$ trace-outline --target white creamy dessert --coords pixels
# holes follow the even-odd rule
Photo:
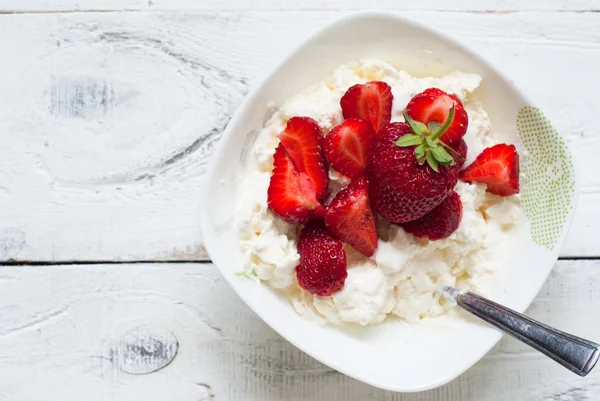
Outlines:
[[[436,87],[458,96],[469,116],[468,130],[464,138],[468,146],[467,166],[485,148],[496,144],[489,117],[478,101],[470,97],[482,80],[478,75],[456,71],[440,78],[416,78],[381,61],[369,59],[341,66],[323,81],[307,88],[286,101],[269,120],[261,131],[247,156],[245,173],[237,192],[236,228],[244,258],[244,270],[290,297],[295,310],[304,316],[331,323],[353,322],[364,325],[382,322],[389,313],[411,322],[445,313],[452,307],[435,290],[445,284],[469,289],[484,295],[490,291],[505,237],[521,222],[522,214],[519,196],[501,197],[486,192],[485,184],[471,184],[459,181],[455,188],[463,203],[463,215],[459,228],[448,238],[436,241],[417,238],[397,226],[380,219],[378,249],[370,259],[346,245],[348,275],[343,289],[332,295],[324,297],[313,295],[299,287],[295,272],[299,259],[295,244],[301,227],[286,223],[267,208],[267,191],[273,166],[273,154],[279,142],[277,135],[284,129],[288,119],[295,116],[307,116],[316,120],[325,135],[343,121],[340,99],[350,86],[375,80],[383,81],[391,86],[393,95],[392,121],[403,121],[404,108],[414,95],[430,87]],[[330,169],[330,200],[350,180]]]

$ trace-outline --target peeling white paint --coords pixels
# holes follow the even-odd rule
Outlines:
[[[179,345],[177,339],[172,332],[162,327],[144,326],[139,326],[129,331],[122,336],[115,345],[111,352],[112,356],[112,361],[120,369],[124,372],[132,374],[149,374],[164,368],[171,363],[176,356]]]

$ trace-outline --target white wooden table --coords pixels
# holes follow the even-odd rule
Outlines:
[[[534,317],[591,339],[600,340],[600,164],[600,129],[600,0],[395,1],[323,0],[0,0],[0,307],[0,400],[168,400],[191,401],[309,400],[313,401],[432,400],[438,401],[539,400],[571,401],[600,400],[600,369],[581,379],[513,340],[506,339],[466,374],[442,388],[419,394],[395,394],[376,389],[346,377],[306,356],[272,331],[236,297],[207,258],[198,226],[199,193],[208,159],[224,127],[246,93],[286,52],[315,28],[351,10],[378,6],[431,24],[454,35],[492,61],[530,95],[568,138],[583,182],[577,215],[554,271],[528,312]]]

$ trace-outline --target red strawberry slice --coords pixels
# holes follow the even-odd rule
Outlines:
[[[450,109],[454,106],[454,116],[450,125],[440,138],[445,144],[450,144],[459,140],[465,135],[468,127],[468,116],[460,100],[455,95],[449,94],[437,88],[429,88],[413,97],[409,102],[406,108],[406,113],[414,120],[421,122],[431,128],[430,124],[434,122],[440,125],[444,124],[449,114]]]
[[[487,184],[487,191],[494,194],[502,196],[509,196],[519,193],[519,156],[514,145],[500,144],[484,149],[484,150],[473,163],[460,172],[459,178],[464,181],[471,182],[478,182]]]
[[[327,190],[329,178],[322,150],[322,132],[316,121],[308,117],[293,117],[288,120],[286,127],[278,136],[280,140],[299,172],[306,175],[314,187],[317,199],[322,200],[327,196]]]
[[[393,96],[391,88],[387,83],[380,81],[371,81],[364,84],[358,84],[353,86],[348,89],[341,99],[340,104],[345,119],[356,117],[360,117],[370,121],[376,133],[384,126],[390,122]]]
[[[343,241],[347,243],[363,254],[368,257],[372,256],[377,246],[378,239],[377,230],[377,223],[369,198],[368,180],[363,176],[342,189],[335,197],[327,208],[325,214],[325,222],[327,229]]]
[[[368,151],[375,135],[375,133],[371,125],[368,121],[361,118],[349,118],[339,125],[332,129],[330,133],[325,137],[323,145],[326,159],[333,169],[352,179],[362,176],[365,172],[368,164]]]
[[[299,264],[296,268],[296,276],[301,287],[313,294],[321,296],[329,296],[343,287],[347,276],[346,254],[343,248],[342,242],[332,237],[326,230],[322,223],[311,223],[303,228],[300,235],[297,247],[298,252],[300,256]]]
[[[449,237],[459,227],[462,216],[462,203],[459,195],[453,191],[443,202],[426,215],[416,220],[402,224],[404,230],[418,237],[427,238],[430,240],[439,240]]]
[[[313,185],[306,174],[299,172],[293,163],[285,149],[281,143],[276,150],[274,156],[274,169],[270,180],[270,184],[268,190],[268,206],[274,213],[290,224],[304,224],[314,219],[322,218],[324,214],[324,209],[317,199]]]

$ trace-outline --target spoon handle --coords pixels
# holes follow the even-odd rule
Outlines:
[[[600,353],[600,345],[558,330],[548,326],[508,308],[477,295],[467,291],[463,291],[450,287],[445,287],[441,292],[462,308],[490,324],[541,352],[580,376],[586,376],[593,368],[598,360]]]

